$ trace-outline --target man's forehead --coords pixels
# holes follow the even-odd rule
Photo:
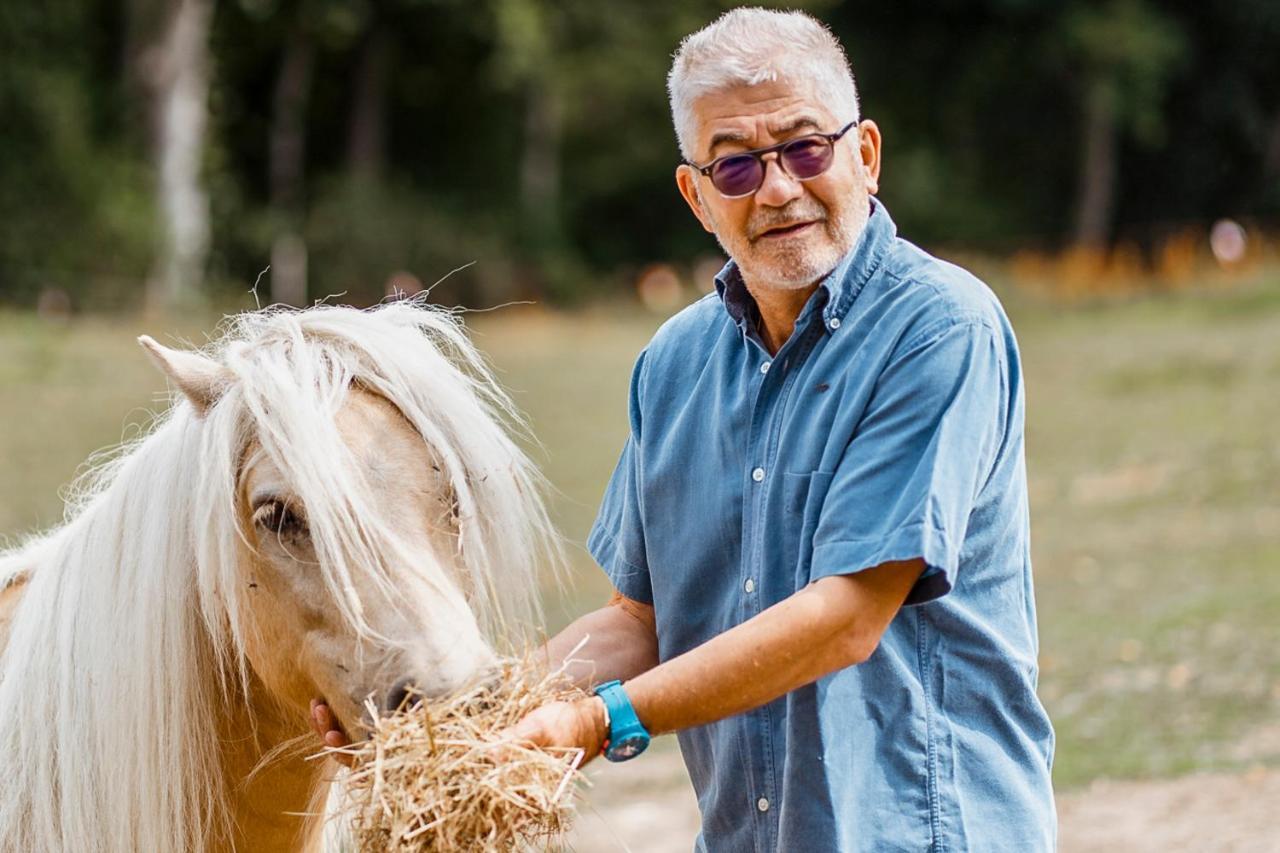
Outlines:
[[[706,151],[725,142],[750,142],[756,140],[761,129],[776,137],[788,135],[797,130],[828,130],[833,115],[814,95],[812,86],[800,86],[779,81],[770,81],[759,85],[733,87],[704,95],[693,104],[699,123],[699,140]]]

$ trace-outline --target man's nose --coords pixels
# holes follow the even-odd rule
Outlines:
[[[767,206],[781,207],[800,197],[803,192],[800,182],[786,172],[781,163],[777,152],[765,156],[763,160],[765,171],[763,181],[755,196],[757,203]]]

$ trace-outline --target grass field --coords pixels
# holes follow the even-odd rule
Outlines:
[[[1058,729],[1057,785],[1067,789],[1098,777],[1167,776],[1198,768],[1280,763],[1280,746],[1258,735],[1280,711],[1280,430],[1280,280],[1274,277],[1230,290],[1201,291],[1071,307],[1011,296],[1007,302],[1022,344],[1029,394],[1028,440],[1034,547],[1042,645],[1042,694]],[[132,434],[163,399],[163,384],[132,339],[141,332],[200,340],[202,326],[147,323],[141,319],[79,320],[65,326],[45,324],[28,315],[0,315],[0,533],[13,535],[60,518],[59,492],[90,452]],[[621,305],[571,317],[524,310],[473,315],[477,342],[493,359],[544,447],[537,454],[556,490],[555,513],[571,542],[581,543],[625,432],[625,397],[631,361],[661,319]],[[575,587],[548,612],[553,625],[602,599],[608,587],[575,543]]]

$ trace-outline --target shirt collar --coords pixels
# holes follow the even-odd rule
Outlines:
[[[887,249],[896,236],[896,227],[883,203],[871,196],[871,213],[854,247],[820,283],[824,327],[831,331],[832,320],[841,321],[861,289],[880,265]],[[739,328],[745,328],[747,323],[755,320],[756,306],[746,287],[736,263],[730,259],[715,278],[715,286],[727,312]]]

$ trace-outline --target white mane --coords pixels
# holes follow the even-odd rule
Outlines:
[[[368,311],[323,306],[303,311],[267,311],[237,316],[205,353],[231,372],[228,388],[203,418],[181,396],[144,436],[81,478],[63,526],[0,556],[0,590],[26,573],[28,578],[0,663],[0,851],[201,851],[228,837],[227,801],[209,709],[242,699],[246,667],[243,639],[234,628],[241,603],[234,572],[248,521],[239,514],[239,471],[251,441],[273,456],[303,500],[326,582],[338,609],[357,629],[365,626],[350,581],[353,572],[372,572],[388,596],[405,595],[407,586],[439,584],[441,577],[398,578],[397,536],[380,523],[364,485],[354,480],[332,418],[353,384],[378,393],[396,405],[436,453],[456,497],[461,549],[475,612],[496,642],[514,644],[537,617],[538,570],[558,563],[559,546],[540,500],[542,481],[503,427],[519,426],[514,410],[451,313],[404,301]]]

